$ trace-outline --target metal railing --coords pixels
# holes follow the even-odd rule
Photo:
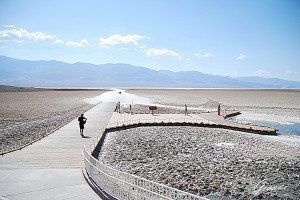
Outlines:
[[[91,154],[97,145],[103,133],[111,128],[121,127],[139,124],[151,124],[155,123],[159,124],[168,123],[196,123],[201,124],[201,123],[210,125],[219,124],[217,122],[199,118],[170,118],[166,119],[158,118],[149,118],[129,119],[123,117],[116,119],[111,119],[111,121],[107,127],[102,127],[99,135],[89,147],[89,151],[84,145],[83,154],[86,171],[96,184],[107,193],[118,199],[131,200],[165,199],[199,200],[203,200],[207,198],[194,195],[162,184],[156,183],[134,175],[123,172],[108,166],[99,160],[95,159]]]
[[[122,200],[161,200],[165,199],[169,200],[173,199],[178,200],[205,200],[206,198],[202,197],[186,192],[161,184],[127,173],[118,170],[106,165],[100,160],[95,159],[92,155],[92,153],[97,145],[99,140],[106,130],[103,126],[99,133],[100,133],[88,147],[84,145],[83,150],[83,156],[85,165],[85,169],[90,178],[103,190],[114,198]],[[123,120],[118,122],[110,123],[110,128],[112,128],[112,125],[119,126],[129,125],[137,123],[145,123],[145,120]],[[177,122],[179,119],[169,119],[165,122]]]
[[[88,174],[98,186],[110,195],[118,199],[131,200],[147,200],[151,199],[155,200],[165,199],[172,200],[170,199],[183,200],[203,200],[207,198],[201,197],[161,184],[150,181],[143,178],[114,169],[102,163],[94,158],[87,149],[84,145],[83,153],[85,165],[85,168]]]

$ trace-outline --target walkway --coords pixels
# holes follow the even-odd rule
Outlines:
[[[266,135],[276,135],[276,130],[275,128],[259,126],[251,124],[244,124],[224,119],[222,116],[218,116],[216,112],[209,112],[211,113],[191,114],[187,115],[181,114],[153,114],[155,115],[147,114],[133,114],[133,115],[126,113],[121,114],[117,113],[114,113],[108,125],[108,128],[115,127],[119,127],[123,125],[130,125],[142,123],[144,124],[149,123],[188,123],[199,124],[201,123],[211,125],[217,125],[221,127],[227,127],[234,130],[238,130],[256,133]]]
[[[89,186],[84,179],[82,175],[82,169],[84,164],[82,154],[82,150],[83,144],[90,144],[98,135],[102,127],[106,126],[110,119],[116,103],[102,103],[85,113],[88,119],[85,131],[85,135],[89,136],[89,138],[81,138],[79,134],[78,121],[75,119],[69,123],[53,133],[39,141],[21,150],[10,153],[0,157],[0,198],[9,199],[100,199]]]
[[[77,118],[53,133],[39,141],[21,150],[6,154],[0,158],[0,199],[34,199],[55,199],[59,200],[66,199],[100,199],[89,186],[84,179],[82,175],[83,161],[82,150],[83,144],[90,144],[95,138],[99,137],[100,130],[110,122],[110,126],[115,126],[114,122],[131,123],[143,118],[149,122],[158,122],[164,120],[177,120],[182,120],[186,122],[200,123],[202,121],[205,123],[216,123],[221,119],[212,114],[208,115],[191,115],[187,116],[181,115],[139,115],[119,114],[115,113],[112,118],[113,111],[115,107],[115,102],[119,101],[123,104],[135,103],[144,101],[144,99],[134,95],[123,93],[121,94],[116,91],[110,91],[100,96],[97,101],[101,100],[103,102],[84,114],[88,119],[85,131],[85,135],[89,136],[89,138],[81,138],[79,134]]]

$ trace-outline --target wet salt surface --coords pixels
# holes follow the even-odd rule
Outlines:
[[[286,135],[290,135],[291,134],[300,136],[300,117],[292,116],[277,115],[267,114],[254,113],[246,112],[242,112],[242,114],[238,116],[233,117],[228,120],[238,121],[238,122],[255,124],[263,126],[268,126],[273,127],[278,129],[278,134]]]

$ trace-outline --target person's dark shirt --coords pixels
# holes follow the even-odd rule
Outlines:
[[[81,116],[81,117],[78,118],[79,123],[81,124],[85,124],[86,122],[86,118]]]

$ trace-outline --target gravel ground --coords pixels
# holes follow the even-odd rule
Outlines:
[[[85,99],[97,96],[106,91],[103,90],[64,90],[55,91],[49,90],[44,91],[18,92],[2,92],[0,95],[0,129],[1,131],[0,136],[1,144],[3,144],[4,152],[18,148],[20,144],[23,146],[54,131],[58,128],[69,122],[81,114],[92,108],[96,104],[90,104],[85,101]]]
[[[143,127],[119,131],[108,133],[101,151],[99,159],[115,168],[128,173],[137,175],[150,180],[161,183],[192,193],[214,199],[300,199],[300,141],[293,141],[289,143],[285,140],[281,141],[277,136],[265,136],[228,130],[210,128],[192,127],[179,127]]]

